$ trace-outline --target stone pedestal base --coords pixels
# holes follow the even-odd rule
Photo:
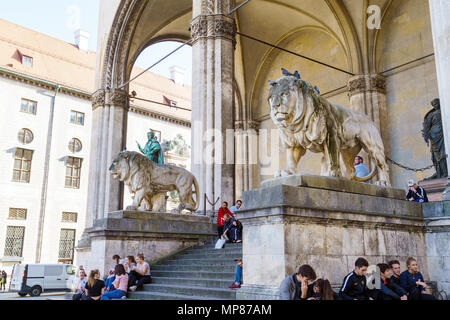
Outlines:
[[[99,269],[103,277],[113,266],[112,255],[117,254],[123,258],[128,255],[144,254],[146,261],[151,262],[170,255],[186,247],[194,245],[204,240],[215,238],[216,229],[208,217],[201,216],[165,213],[152,213],[128,211],[111,212],[108,218],[96,221],[94,227],[85,231],[88,236],[83,239],[76,248],[77,252],[76,265],[82,265],[88,270]]]
[[[279,300],[280,296],[280,290],[279,286],[254,285],[249,285],[243,284],[240,289],[236,293],[236,300]]]
[[[446,178],[442,178],[444,179],[439,179],[423,181],[420,181],[419,184],[422,187],[426,190],[429,201],[432,202],[442,201],[442,195],[446,188],[448,179]]]
[[[361,256],[369,260],[370,265],[396,259],[400,260],[404,271],[407,256],[416,256],[425,279],[429,279],[426,254],[424,228],[421,205],[397,199],[395,189],[379,187],[351,181],[325,177],[300,177],[291,177],[291,185],[285,185],[287,177],[279,179],[279,185],[273,179],[268,187],[243,193],[244,210],[239,213],[244,228],[243,237],[243,281],[245,285],[241,298],[250,299],[259,299],[261,294],[257,286],[264,286],[263,295],[271,296],[265,292],[275,293],[284,278],[295,273],[301,264],[310,264],[316,270],[317,276],[328,278],[333,286],[340,286],[344,278],[354,267],[355,260]],[[321,188],[302,186],[306,184],[306,180],[310,186],[320,186]],[[390,197],[377,196],[379,193]],[[338,187],[341,180],[343,187]],[[343,192],[336,190],[348,190]]]

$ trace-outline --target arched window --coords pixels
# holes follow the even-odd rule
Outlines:
[[[82,144],[80,140],[75,138],[73,138],[69,143],[69,150],[73,153],[77,153],[81,151],[82,149]]]
[[[24,144],[28,144],[32,142],[34,138],[34,136],[32,132],[28,129],[24,129],[26,128],[22,129],[21,129],[18,134],[18,139],[20,143]]]

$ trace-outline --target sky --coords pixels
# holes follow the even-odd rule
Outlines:
[[[97,36],[99,9],[99,0],[19,0],[21,1],[0,0],[0,18],[45,34],[70,43],[74,43],[74,31],[80,28],[90,32],[89,49],[93,51],[97,50]],[[186,70],[186,83],[191,84],[192,66],[192,55],[190,46],[186,46],[163,62],[152,69],[150,71],[166,77],[170,77],[169,68],[173,65],[180,66]],[[164,42],[152,46],[143,51],[138,58],[135,65],[145,69],[173,50],[181,44],[170,42]]]

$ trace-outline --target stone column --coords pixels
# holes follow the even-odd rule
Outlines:
[[[429,0],[430,9],[430,13],[432,28],[432,33],[435,52],[435,56],[439,95],[443,127],[446,152],[448,155],[450,148],[450,2],[447,0]],[[445,201],[450,200],[450,179],[447,183],[447,187],[442,196]],[[450,169],[450,161],[447,157],[447,165]]]
[[[259,187],[259,171],[258,158],[259,122],[251,121],[235,121],[235,147],[236,151],[235,186],[235,194],[236,200],[242,198],[242,193],[245,191],[251,190]]]
[[[386,98],[386,80],[384,76],[376,74],[364,74],[362,75],[357,75],[349,79],[348,85],[350,102],[350,108],[368,115],[370,119],[374,121],[381,135],[385,150],[385,154],[390,157],[390,152],[389,129],[386,125],[388,118]],[[390,163],[388,163],[389,169],[390,167]]]
[[[86,222],[86,229],[90,229],[95,225],[95,221],[106,218],[110,212],[114,212],[123,209],[123,185],[112,178],[109,172],[109,168],[115,156],[126,147],[127,118],[129,105],[128,100],[128,93],[124,90],[104,90],[102,89],[95,92],[92,98],[93,116],[91,151],[91,161],[89,174],[88,200]],[[88,239],[85,231],[79,246],[83,246]]]
[[[234,199],[234,120],[233,95],[235,33],[236,29],[234,19],[225,15],[232,10],[232,0],[193,0],[193,19],[191,25],[193,57],[192,118],[192,127],[193,131],[192,140],[193,151],[192,156],[192,170],[200,185],[201,203],[203,204],[204,194],[206,194],[209,200],[214,201],[219,197],[223,201],[231,203]],[[209,203],[206,210],[211,210]],[[231,136],[227,137],[227,129]]]

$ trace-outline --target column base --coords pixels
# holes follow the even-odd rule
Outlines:
[[[236,300],[280,300],[280,288],[275,286],[259,285],[249,285],[243,284],[236,294]]]

